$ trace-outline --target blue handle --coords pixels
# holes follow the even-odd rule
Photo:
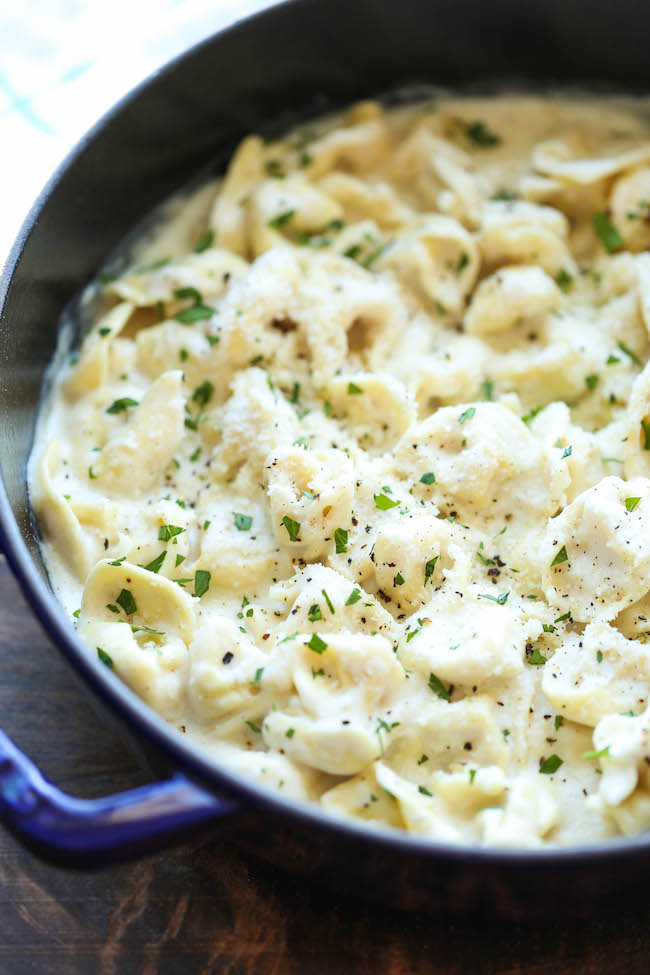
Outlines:
[[[178,774],[167,780],[99,799],[80,799],[67,795],[47,781],[35,765],[0,730],[0,817],[22,843],[50,861],[67,866],[95,867],[141,855],[163,847],[194,827],[215,820],[236,810],[238,804],[231,799],[219,798]]]

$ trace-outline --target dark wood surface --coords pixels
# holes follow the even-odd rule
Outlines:
[[[62,973],[66,975],[179,975],[193,972],[220,975],[424,975],[430,973],[524,973],[528,975],[638,973],[650,971],[650,928],[647,911],[641,908],[634,914],[596,916],[589,922],[569,923],[559,916],[551,923],[538,921],[537,906],[531,903],[529,925],[442,919],[402,914],[328,893],[255,860],[215,837],[199,841],[190,837],[184,846],[142,861],[93,873],[67,872],[39,862],[0,827],[0,973],[10,975]],[[79,796],[99,795],[143,783],[147,777],[91,710],[56,651],[32,616],[0,555],[0,724],[58,785]]]

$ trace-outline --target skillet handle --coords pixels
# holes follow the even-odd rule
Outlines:
[[[212,822],[235,811],[238,803],[228,798],[219,798],[178,773],[167,780],[98,799],[81,799],[67,795],[47,781],[37,768],[0,729],[0,818],[22,843],[43,858],[59,865],[73,867],[97,867],[140,856],[184,839],[194,827]]]

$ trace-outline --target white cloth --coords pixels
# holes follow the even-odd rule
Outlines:
[[[181,51],[231,22],[272,4],[273,0],[83,0],[0,0],[0,267],[6,257],[27,212],[54,169],[85,131],[128,90]]]

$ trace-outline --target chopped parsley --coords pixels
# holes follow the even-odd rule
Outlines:
[[[422,622],[418,617],[418,626],[414,629],[410,631],[407,631],[406,638],[407,643],[411,641],[422,629]]]
[[[195,304],[176,315],[176,320],[183,324],[191,324],[198,321],[210,319],[214,314],[215,311],[213,307],[201,304]]]
[[[585,384],[589,390],[594,390],[599,382],[600,377],[596,374],[590,374],[585,377]]]
[[[485,399],[488,401],[493,401],[493,395],[494,385],[493,381],[489,379],[485,379],[482,384],[482,387]]]
[[[564,723],[564,717],[561,715],[556,715],[554,719],[554,725],[555,731],[559,730],[559,729]]]
[[[357,395],[363,392],[362,388],[357,385],[353,382],[348,383],[347,391],[349,395]]]
[[[252,682],[253,685],[259,685],[264,669],[265,668],[261,667],[256,670],[255,676]]]
[[[129,397],[124,397],[115,400],[106,410],[106,414],[116,414],[127,411],[127,409],[138,405],[139,402]]]
[[[621,341],[617,343],[618,348],[635,364],[642,367],[642,363],[641,361],[634,351],[629,348],[626,344]]]
[[[377,508],[381,510],[388,510],[401,504],[401,501],[391,499],[384,494],[381,494],[373,496]]]
[[[650,422],[646,419],[641,419],[641,425],[644,436],[644,450],[650,450]]]
[[[286,515],[282,518],[282,522],[288,533],[291,542],[296,542],[300,529],[300,524]]]
[[[393,585],[396,586],[401,586],[403,585],[405,581],[403,577],[399,571],[395,576],[393,581]]]
[[[528,664],[534,666],[544,666],[547,662],[545,657],[540,652],[539,648],[535,648],[531,654],[528,658]]]
[[[194,248],[194,253],[201,253],[211,247],[214,241],[215,237],[214,231],[210,229],[203,235]]]
[[[253,516],[235,512],[233,514],[235,527],[240,531],[247,531],[251,529],[253,521]]]
[[[571,274],[565,269],[561,269],[557,274],[555,278],[555,282],[563,293],[567,293],[570,289],[574,280]]]
[[[293,738],[293,737],[295,733],[295,729],[293,728],[288,728],[285,734],[285,737],[289,739]]]
[[[556,624],[562,622],[568,621],[572,621],[571,611],[568,611],[568,612],[562,615],[553,621],[556,623]]]
[[[198,403],[200,407],[205,407],[211,399],[214,392],[214,384],[208,380],[206,380],[193,391],[192,398],[194,402]]]
[[[465,130],[467,137],[476,147],[483,148],[491,148],[501,144],[502,140],[498,134],[492,131],[484,121],[480,120],[476,120],[471,122],[461,122]]]
[[[261,728],[253,722],[249,720],[248,719],[245,723],[247,724],[254,733],[259,734],[261,733]]]
[[[469,407],[464,411],[462,412],[458,418],[458,422],[462,425],[465,421],[473,418],[476,412],[475,407]]]
[[[330,611],[334,616],[335,610],[333,605],[325,589],[321,590],[323,596]]]
[[[417,762],[417,765],[421,765],[428,761],[429,757],[425,754],[423,753]]]
[[[419,793],[428,797],[432,797],[432,793],[425,787],[421,785],[418,785],[418,789]]]
[[[425,586],[433,574],[435,569],[436,564],[440,556],[436,556],[428,561],[425,566],[424,583]]]
[[[591,760],[598,759],[604,757],[609,757],[610,753],[610,748],[611,747],[607,746],[597,751],[590,751],[583,753],[583,759],[587,760]]]
[[[206,570],[196,570],[194,580],[194,596],[198,598],[202,597],[208,590],[210,585],[211,573]]]
[[[290,221],[291,221],[295,214],[295,210],[291,209],[280,213],[270,220],[268,222],[268,226],[273,229],[279,230],[283,227]]]
[[[336,548],[336,554],[342,554],[347,552],[348,530],[341,528],[337,528],[334,533],[334,537]]]
[[[551,563],[551,567],[556,566],[568,561],[568,557],[565,544],[563,545],[556,555]]]
[[[327,643],[323,640],[315,633],[314,633],[309,641],[306,645],[310,649],[318,654],[322,654],[327,648]]]
[[[319,604],[313,604],[310,608],[308,612],[308,620],[313,623],[322,619],[322,613]]]
[[[114,663],[112,657],[105,651],[101,647],[96,647],[97,653],[99,660],[110,669],[114,669]]]
[[[168,541],[172,538],[186,531],[185,528],[173,525],[163,524],[165,525],[160,526],[158,533],[158,540],[163,541]]]
[[[625,507],[628,512],[632,512],[637,506],[640,502],[641,498],[639,497],[632,498],[625,498]]]
[[[428,687],[440,698],[447,701],[450,701],[451,693],[451,688],[447,688],[439,678],[431,671],[428,683]]]
[[[522,421],[527,424],[531,422],[543,409],[543,406],[539,405],[532,409],[529,413],[522,417]]]
[[[435,474],[432,472],[427,472],[422,475],[420,479],[420,483],[424,484],[429,485],[435,482]]]
[[[478,598],[488,599],[500,605],[504,605],[507,603],[509,592],[500,594],[497,598],[489,594],[479,594]]]
[[[345,605],[350,606],[358,602],[361,598],[361,593],[358,588],[354,588],[346,601]]]
[[[624,243],[623,239],[619,231],[614,225],[606,212],[601,211],[594,214],[592,218],[593,229],[608,253],[612,253],[620,249]]]
[[[131,615],[137,612],[137,607],[131,592],[123,588],[116,600],[116,603],[121,606],[127,615]]]
[[[146,570],[156,573],[158,573],[165,559],[167,551],[163,549],[157,557],[148,564],[142,567]]]
[[[552,775],[560,768],[564,761],[556,754],[553,754],[541,762],[539,772],[542,774]]]

